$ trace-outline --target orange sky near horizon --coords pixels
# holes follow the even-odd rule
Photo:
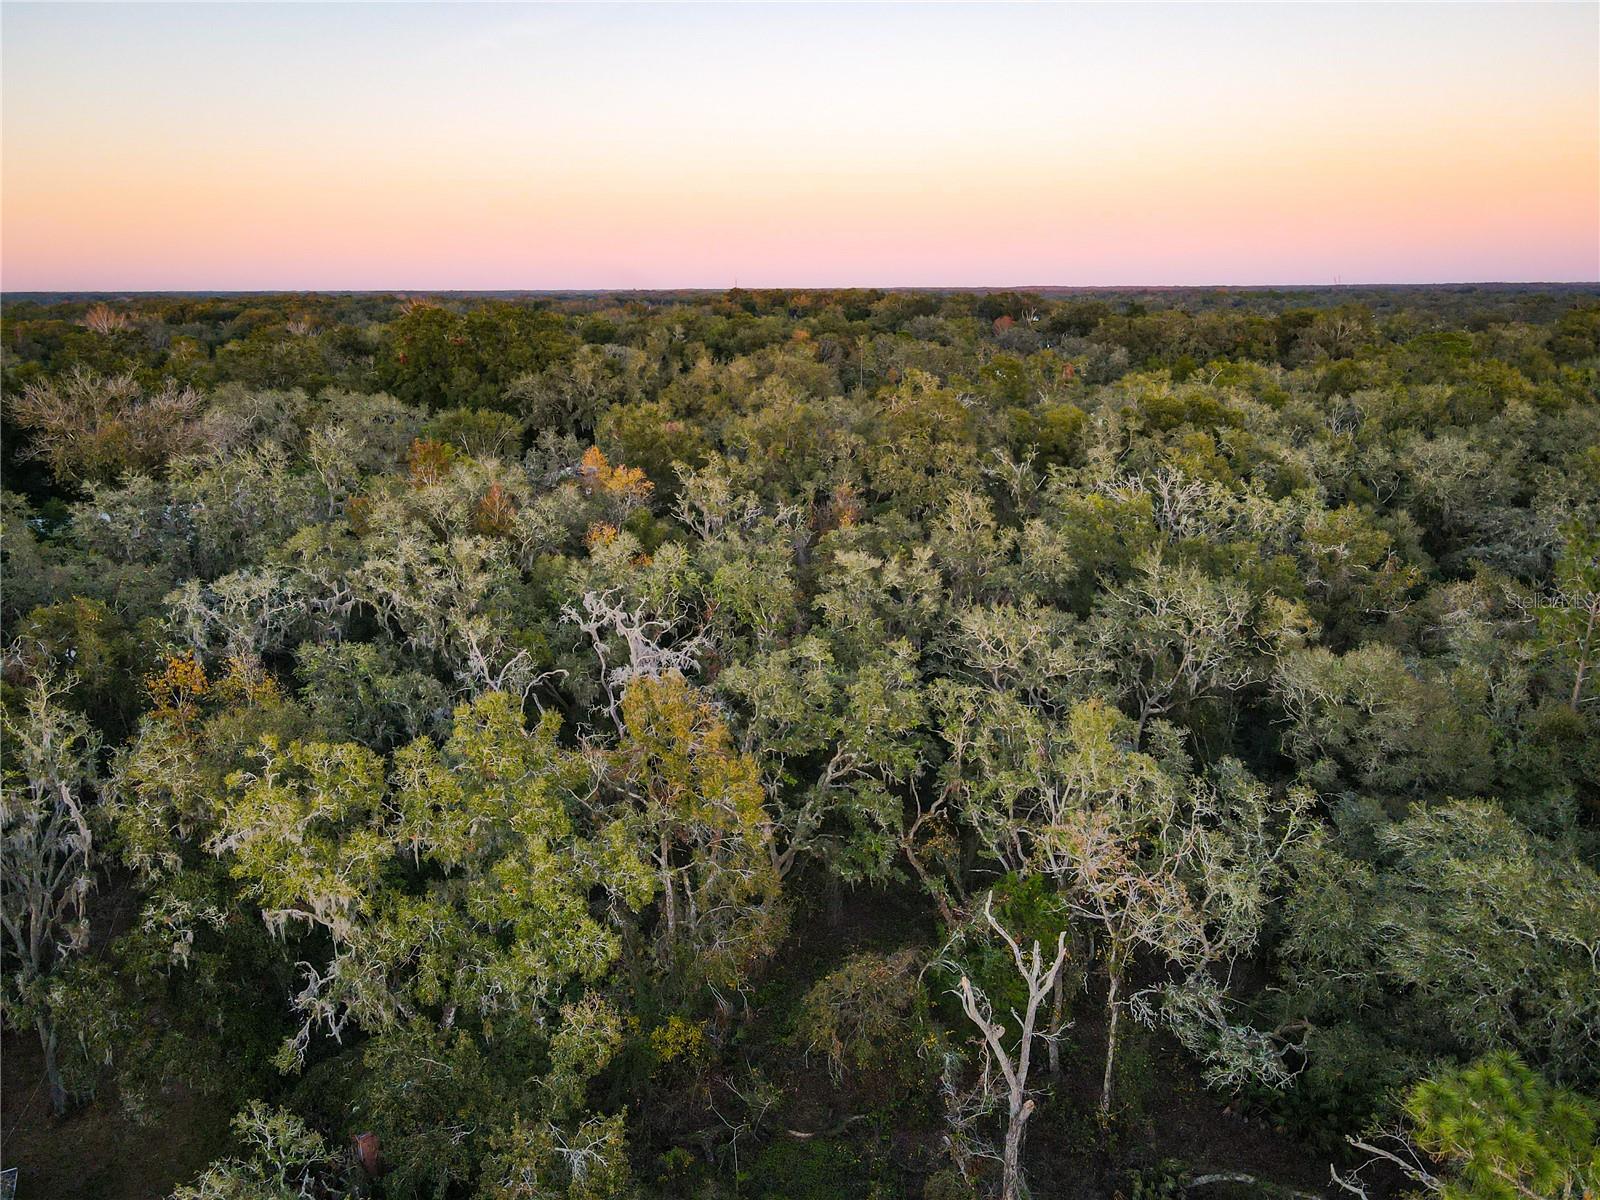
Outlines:
[[[1600,279],[1600,9],[1592,5],[987,7],[59,6],[5,4],[0,281],[5,290],[483,289],[766,286],[1407,282]]]

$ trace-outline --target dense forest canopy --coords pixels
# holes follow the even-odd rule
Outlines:
[[[4,936],[7,1165],[22,1164],[22,1194],[260,1198],[980,1197],[1241,1195],[1583,1197],[1600,1178],[1600,287],[1046,292],[755,291],[502,297],[352,294],[12,297],[4,304]]]

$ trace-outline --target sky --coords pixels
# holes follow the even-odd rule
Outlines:
[[[727,287],[1287,284],[1600,280],[1600,4],[1226,5],[543,6],[443,4],[67,5],[5,2],[0,13],[0,289],[25,290],[512,289]]]

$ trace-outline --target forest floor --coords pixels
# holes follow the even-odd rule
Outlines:
[[[169,1108],[152,1124],[139,1124],[126,1113],[111,1083],[92,1101],[57,1119],[51,1113],[38,1039],[24,1032],[6,1034],[3,1041],[3,1081],[0,1085],[1,1163],[19,1169],[17,1200],[160,1200],[178,1184],[191,1179],[228,1147],[230,1113],[212,1110],[180,1093],[168,1098]]]
[[[1231,1173],[1253,1176],[1260,1186],[1215,1184],[1191,1191],[1195,1200],[1276,1200],[1296,1194],[1331,1197],[1330,1158],[1259,1117],[1235,1110],[1225,1098],[1204,1088],[1193,1060],[1172,1038],[1134,1028],[1125,1038],[1117,1117],[1109,1135],[1095,1121],[1104,1060],[1105,1017],[1101,1003],[1080,993],[1071,1029],[1062,1042],[1061,1078],[1048,1081],[1041,1063],[1034,1078],[1051,1085],[1029,1127],[1025,1158],[1031,1193],[1039,1200],[1113,1200],[1130,1195],[1130,1174],[1142,1170],[1179,1177]],[[788,1100],[766,1123],[770,1138],[764,1149],[745,1152],[739,1176],[757,1200],[852,1200],[859,1196],[918,1198],[928,1175],[950,1164],[941,1142],[943,1127],[924,1080],[916,1097],[896,1095],[881,1079],[834,1084],[825,1068],[784,1044],[781,1032],[785,1007],[792,1011],[810,984],[857,952],[888,953],[912,944],[933,948],[924,905],[914,889],[861,891],[847,898],[832,922],[816,897],[802,897],[790,939],[777,955],[783,971],[781,994],[758,988],[763,1019],[780,1029],[752,1031],[750,1060],[785,1088]],[[784,1142],[815,1130],[804,1142]]]
[[[738,1181],[736,1194],[756,1200],[854,1200],[858,1197],[916,1200],[927,1177],[949,1163],[941,1145],[942,1124],[925,1082],[911,1088],[881,1078],[835,1084],[822,1064],[809,1061],[785,1036],[785,1027],[806,988],[852,954],[933,942],[919,898],[910,890],[876,889],[848,895],[831,922],[818,899],[804,898],[775,970],[757,990],[756,1018],[740,1039],[743,1060],[782,1088],[785,1099],[746,1142],[718,1153]],[[1142,1170],[1190,1175],[1227,1172],[1250,1174],[1265,1186],[1209,1185],[1192,1193],[1196,1200],[1279,1200],[1293,1192],[1330,1197],[1329,1158],[1203,1088],[1191,1059],[1167,1037],[1138,1032],[1127,1039],[1118,1119],[1108,1135],[1094,1121],[1103,1058],[1104,1017],[1099,1005],[1081,996],[1062,1048],[1062,1075],[1042,1098],[1029,1130],[1025,1158],[1032,1193],[1041,1200],[1113,1200],[1131,1195],[1131,1173]],[[139,1125],[123,1110],[113,1086],[62,1119],[51,1117],[37,1041],[23,1034],[4,1036],[1,1162],[20,1168],[18,1200],[158,1200],[229,1149],[229,1117],[180,1093],[155,1125]],[[697,1131],[717,1124],[715,1096],[707,1107],[685,1104],[659,1116],[634,1109],[651,1129],[643,1139],[657,1146],[697,1147]],[[640,1164],[639,1179],[646,1193],[685,1194],[648,1162]]]
[[[32,1030],[6,1031],[0,1041],[0,1166],[18,1168],[17,1200],[160,1200],[229,1149],[231,1112],[218,1111],[178,1089],[163,1097],[163,1114],[147,1124],[136,1120],[122,1103],[114,1082],[108,1081],[93,1099],[57,1119],[52,1113],[40,1045]],[[128,928],[137,910],[136,895],[128,878],[114,877],[97,890],[91,902],[91,954],[103,955],[109,942]]]

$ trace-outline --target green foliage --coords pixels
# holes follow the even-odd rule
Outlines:
[[[923,1200],[977,1200],[977,1191],[974,1185],[953,1168],[945,1167],[931,1174],[925,1182],[922,1193]]]
[[[626,1200],[635,1195],[624,1134],[624,1113],[613,1117],[591,1119],[570,1132],[553,1126],[535,1127],[519,1123],[499,1139],[485,1165],[485,1178],[477,1194],[485,1200],[544,1200],[548,1197],[562,1197],[566,1200]]]
[[[877,1177],[877,1164],[846,1143],[821,1139],[802,1142],[778,1138],[762,1150],[747,1172],[758,1200],[834,1200],[842,1194],[876,1198],[891,1195]]]
[[[1038,410],[1013,409],[1011,415],[1014,443],[1035,453],[1041,466],[1073,464],[1079,453],[1082,432],[1088,418],[1083,411],[1068,402],[1041,406]]]
[[[1495,806],[1485,802],[1456,802],[1419,812],[1404,821],[1375,827],[1370,860],[1347,858],[1324,831],[1295,849],[1286,910],[1287,935],[1282,950],[1314,1016],[1327,1012],[1343,1018],[1354,1002],[1383,1013],[1383,1024],[1401,1039],[1424,1030],[1455,1053],[1480,1054],[1510,1044],[1571,1078],[1592,1078],[1600,1032],[1600,996],[1593,987],[1591,948],[1600,932],[1600,877],[1567,849],[1527,833]]]
[[[1500,1053],[1428,1079],[1408,1092],[1403,1107],[1417,1145],[1447,1170],[1451,1178],[1439,1191],[1446,1200],[1508,1200],[1520,1196],[1578,1197],[1600,1186],[1600,1106],[1576,1093],[1549,1085],[1514,1055]]]
[[[379,371],[384,387],[405,402],[436,409],[465,407],[500,408],[508,385],[518,377],[571,355],[577,344],[558,315],[511,303],[477,306],[462,314],[429,304],[416,304],[394,321],[388,333],[386,352]]]
[[[549,1107],[556,1117],[566,1117],[581,1111],[584,1106],[584,1090],[588,1080],[606,1068],[620,1047],[622,1040],[621,1022],[615,1010],[592,991],[578,1001],[563,1006],[560,1013],[560,1025],[551,1039],[549,1050],[550,1073],[545,1082],[551,1096]]]
[[[1600,661],[1600,527],[1587,530],[1575,524],[1566,530],[1565,544],[1553,570],[1554,597],[1538,611],[1542,647],[1561,661],[1573,680],[1568,705],[1576,712],[1596,688],[1597,665]]]
[[[619,952],[615,937],[588,913],[586,895],[595,878],[590,851],[576,835],[567,806],[585,776],[574,756],[556,746],[554,719],[528,731],[504,693],[493,693],[457,709],[452,736],[440,747],[424,738],[395,753],[388,787],[382,758],[359,745],[263,741],[259,769],[230,776],[230,795],[211,848],[226,857],[271,927],[302,926],[329,936],[333,952],[325,967],[309,967],[307,987],[294,1001],[306,1022],[285,1056],[296,1063],[319,1025],[337,1036],[349,1019],[374,1032],[416,1011],[473,1013],[489,1029],[503,1016],[528,1016],[571,979],[596,980]]]
[[[661,402],[639,402],[610,408],[596,424],[596,441],[612,457],[642,469],[659,492],[670,493],[674,488],[678,464],[697,468],[705,463],[711,449],[702,430],[696,424],[681,419]]]
[[[677,965],[688,977],[726,986],[775,948],[785,917],[770,851],[771,830],[754,761],[735,750],[726,726],[709,703],[677,674],[634,680],[622,701],[623,735],[614,755],[613,777],[621,801],[611,818],[635,840],[637,863],[649,863],[652,877],[641,873],[630,882],[635,904],[652,897],[658,906],[655,935],[660,957]]]
[[[234,1118],[233,1128],[244,1154],[214,1163],[194,1184],[178,1188],[172,1200],[298,1200],[309,1195],[344,1195],[338,1158],[322,1136],[293,1115],[256,1102]]]
[[[71,671],[79,678],[73,694],[97,727],[118,734],[124,731],[137,712],[138,694],[127,687],[127,681],[138,674],[147,659],[147,649],[116,613],[100,601],[76,596],[69,600],[33,609],[15,629],[14,651],[29,660],[34,670]]]
[[[424,427],[424,436],[449,444],[474,457],[516,457],[522,449],[523,424],[516,417],[506,413],[478,408],[457,408],[438,413]]]
[[[12,418],[32,433],[28,452],[46,461],[58,485],[69,488],[113,482],[126,471],[159,471],[171,457],[197,447],[199,438],[194,419],[203,402],[198,392],[169,380],[165,388],[151,396],[130,373],[107,377],[80,366],[58,378],[30,383],[11,404]]]
[[[54,1048],[60,1102],[95,1092],[145,1123],[261,1102],[196,1195],[609,1196],[652,1193],[631,1162],[683,1195],[978,1194],[1061,1153],[1021,1134],[1026,1101],[1085,1129],[1098,1083],[1103,1137],[1081,1151],[1097,1180],[1160,1154],[1168,1051],[1192,1057],[1204,1082],[1330,1148],[1432,1072],[1482,1107],[1484,1136],[1526,1149],[1531,1126],[1565,1127],[1530,1089],[1452,1075],[1464,1061],[1514,1050],[1553,1089],[1596,1089],[1600,731],[1593,632],[1600,460],[1593,287],[1049,294],[826,290],[496,299],[331,295],[5,300],[2,668],[6,723],[6,1027]],[[985,896],[1020,946],[1064,947],[1063,981],[1038,999],[1036,1034],[1075,1019],[1073,1041],[1036,1036],[1029,1085],[1012,1097],[996,1055],[1016,1056],[1029,972],[979,911]],[[344,1179],[346,1138],[376,1131],[390,1172],[380,1182]],[[1415,1112],[1438,1140],[1468,1129],[1466,1100]],[[952,993],[964,976],[1004,1031],[995,1046]],[[1439,1177],[1466,1188],[1468,1147],[1435,1140]],[[28,860],[57,902],[17,921]],[[1125,1138],[1141,1106],[1159,1144],[1132,1154]],[[39,709],[38,680],[71,674],[78,682]],[[948,942],[942,964],[892,948]]]
[[[812,986],[803,997],[795,1035],[808,1052],[821,1056],[836,1082],[848,1069],[852,1074],[875,1071],[904,1072],[912,1069],[916,1061],[911,1015],[918,998],[918,954],[910,949],[886,956],[869,953],[853,956]]]
[[[1189,1172],[1180,1164],[1171,1160],[1155,1165],[1141,1168],[1129,1174],[1124,1194],[1128,1200],[1180,1200],[1186,1191]]]
[[[91,790],[97,782],[98,735],[80,714],[63,702],[73,682],[39,674],[19,696],[0,702],[0,732],[6,751],[0,778],[0,873],[7,883],[0,895],[0,944],[8,966],[0,999],[8,1025],[34,1028],[40,1040],[52,1107],[59,1116],[69,1097],[59,1063],[59,1009],[64,1007],[55,976],[60,967],[87,947],[90,933],[88,900],[95,886],[97,858]]]

